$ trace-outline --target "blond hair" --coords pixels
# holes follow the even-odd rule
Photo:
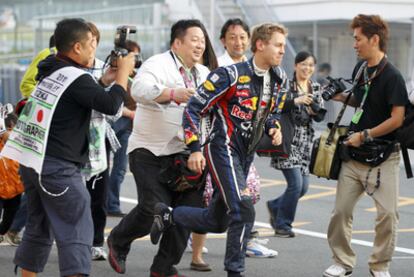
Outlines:
[[[254,54],[257,50],[256,46],[256,42],[259,40],[263,40],[261,41],[267,42],[271,39],[272,35],[274,32],[278,32],[286,36],[287,36],[288,32],[287,28],[284,26],[280,24],[274,23],[264,23],[254,27],[253,30],[251,38],[251,50]]]

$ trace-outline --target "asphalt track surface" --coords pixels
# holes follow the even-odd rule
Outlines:
[[[335,182],[317,178],[313,176],[310,179],[310,189],[300,202],[297,212],[294,228],[297,235],[295,238],[278,238],[273,236],[273,232],[268,222],[268,214],[265,205],[266,201],[279,195],[283,192],[286,185],[282,173],[269,167],[269,160],[265,158],[256,158],[255,163],[261,177],[261,199],[256,206],[256,227],[259,231],[260,237],[269,239],[267,246],[278,251],[279,255],[275,258],[246,258],[246,276],[253,277],[271,276],[284,277],[321,277],[323,271],[332,263],[330,250],[326,238],[326,232],[335,197]],[[406,277],[414,277],[414,181],[406,179],[403,167],[401,171],[399,204],[400,218],[397,246],[391,267],[391,276]],[[372,199],[368,196],[364,196],[356,206],[354,216],[353,248],[357,255],[357,263],[353,276],[358,277],[369,277],[367,261],[371,252],[374,235],[375,209]],[[127,272],[123,275],[116,274],[110,267],[107,261],[93,261],[91,276],[132,276],[136,277],[149,276],[149,268],[157,248],[150,243],[148,236],[134,242],[127,260]],[[225,248],[225,234],[209,234],[206,246],[210,252],[203,257],[212,267],[214,271],[203,273],[190,270],[191,254],[186,252],[177,267],[182,274],[191,277],[222,277],[226,275],[223,269],[223,260]],[[0,277],[15,276],[12,260],[16,248],[3,243],[0,247]],[[130,210],[136,204],[136,190],[132,175],[128,174],[122,187],[122,207],[124,211]],[[37,276],[59,277],[57,251],[55,245],[52,250],[45,271]],[[119,221],[119,218],[109,217],[107,223],[106,236]]]

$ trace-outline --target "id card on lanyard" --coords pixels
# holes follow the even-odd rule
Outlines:
[[[364,94],[360,105],[356,110],[356,111],[353,116],[351,122],[354,124],[358,124],[362,116],[364,111],[363,109],[363,105],[365,104],[369,91],[372,81],[375,78],[381,73],[387,63],[387,58],[388,57],[384,56],[377,68],[373,73],[371,78],[369,78],[367,68],[369,67],[364,67]]]

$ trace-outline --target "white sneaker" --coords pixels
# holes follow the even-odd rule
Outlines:
[[[108,255],[103,247],[92,247],[92,260],[98,261],[99,260],[107,260],[108,256]]]
[[[187,252],[192,253],[193,252],[192,245],[192,237],[190,236],[187,242],[187,246],[185,252]],[[208,249],[207,248],[203,246],[202,251],[203,254],[207,254],[208,253]]]
[[[262,258],[272,258],[277,256],[278,252],[274,250],[268,248],[263,245],[267,243],[267,241],[266,240],[252,239],[247,243],[246,255],[247,257]]]
[[[384,271],[378,271],[370,270],[370,273],[372,277],[391,277],[391,276],[388,270]]]
[[[323,274],[324,277],[347,277],[352,276],[352,270],[348,270],[346,269],[342,266],[338,264],[333,264],[335,265],[331,265],[328,269],[327,268]]]

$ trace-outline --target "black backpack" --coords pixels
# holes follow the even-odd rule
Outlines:
[[[404,118],[403,125],[396,131],[396,140],[400,143],[405,167],[406,169],[407,178],[413,178],[413,173],[412,171],[408,153],[408,149],[414,149],[414,105],[410,104],[406,106],[405,120]]]

